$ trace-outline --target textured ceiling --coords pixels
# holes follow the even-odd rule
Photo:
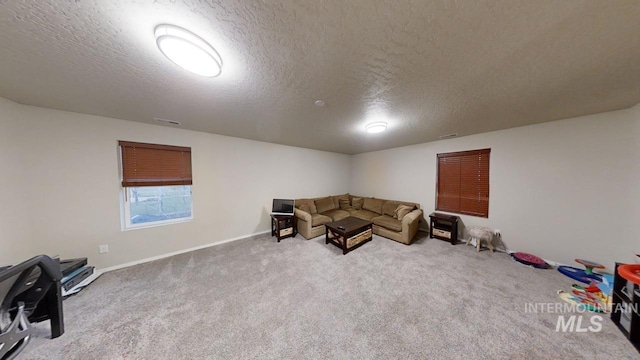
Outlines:
[[[457,133],[461,136],[629,107],[640,102],[640,1],[507,0],[412,1],[326,0],[318,1],[172,0],[124,1],[0,0],[0,96],[24,104],[157,124],[154,117],[181,121],[183,128],[295,146],[352,154],[436,140],[443,134]],[[203,78],[180,69],[158,52],[153,33],[155,25],[169,23],[187,28],[209,41],[220,52],[225,65],[221,77]],[[389,130],[380,134],[366,134],[364,124],[379,119],[389,122]],[[312,105],[317,98],[327,102],[323,109]]]

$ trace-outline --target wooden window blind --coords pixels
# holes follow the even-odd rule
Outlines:
[[[438,154],[437,171],[437,210],[489,218],[488,217],[489,197],[489,177],[490,149],[481,149],[468,151]]]
[[[191,148],[174,146],[142,143],[119,141],[119,145],[121,148],[122,170],[122,187],[182,185],[192,185],[191,156]]]

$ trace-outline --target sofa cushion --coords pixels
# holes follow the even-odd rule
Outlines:
[[[353,209],[357,210],[361,210],[364,202],[364,199],[361,197],[353,197],[352,200],[352,205]]]
[[[350,216],[349,212],[344,210],[338,209],[333,209],[335,210],[330,210],[321,214],[324,215],[329,216],[334,221],[336,221],[341,220]]]
[[[295,202],[295,207],[299,208],[301,210],[309,213],[312,214],[318,213],[317,209],[313,200],[309,199],[296,199]],[[304,209],[303,206],[307,206]]]
[[[306,205],[302,205],[298,207],[301,210],[308,213],[312,213],[311,212],[309,205],[304,204]]]
[[[318,213],[323,213],[327,211],[335,209],[335,205],[332,198],[330,197],[326,197],[324,198],[316,199],[315,202],[316,207]]]
[[[354,210],[352,211],[351,212],[351,216],[370,221],[374,218],[379,216],[381,215],[367,210]]]
[[[394,217],[399,220],[402,221],[402,220],[408,213],[412,212],[415,208],[415,206],[410,206],[402,204],[399,204],[394,213]]]
[[[371,198],[364,198],[364,203],[362,209],[367,210],[374,212],[378,214],[382,214],[382,210],[383,200]]]
[[[382,214],[394,217],[396,209],[401,203],[398,201],[385,201],[382,208]]]
[[[328,223],[333,222],[332,218],[328,216],[316,213],[311,215],[312,217],[312,226],[316,226],[323,225]]]
[[[348,210],[352,209],[352,207],[349,201],[349,200],[340,199],[339,202],[339,208],[343,210]]]
[[[402,222],[399,220],[387,215],[381,215],[383,216],[378,216],[373,218],[372,221],[374,224],[394,231],[400,232],[402,229]]]
[[[332,198],[334,202],[334,209],[339,209],[340,207],[340,200],[345,200],[349,201],[350,197],[349,193],[347,193],[343,195],[332,196]]]

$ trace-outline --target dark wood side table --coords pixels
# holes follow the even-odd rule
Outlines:
[[[435,238],[448,241],[453,245],[457,244],[458,238],[458,226],[459,216],[449,215],[434,212],[429,215],[430,221],[430,238]]]
[[[276,236],[279,243],[282,238],[295,237],[297,234],[297,223],[295,215],[277,215],[271,214],[271,236]]]
[[[624,264],[616,263],[614,274],[614,283],[612,297],[612,306],[611,319],[635,347],[640,352],[640,285],[628,281],[620,276],[618,272],[618,267]]]

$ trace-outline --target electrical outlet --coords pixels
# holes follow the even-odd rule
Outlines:
[[[109,246],[107,245],[100,245],[99,248],[99,253],[101,254],[108,253],[109,251]]]
[[[494,232],[495,235],[499,237],[501,236],[501,230],[497,229],[495,229]]]

